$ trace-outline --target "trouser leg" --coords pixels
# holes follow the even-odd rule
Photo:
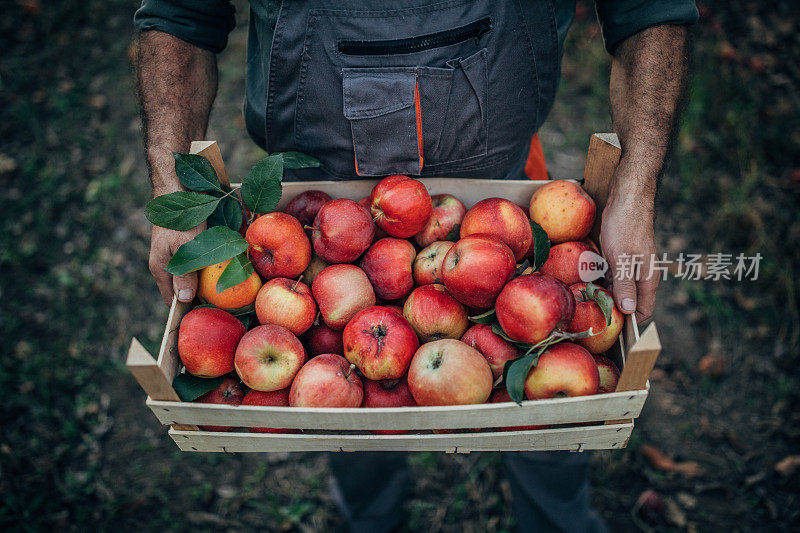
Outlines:
[[[554,452],[507,452],[503,454],[503,461],[512,490],[513,508],[517,521],[517,528],[520,533],[538,532],[595,533],[608,531],[603,521],[590,506],[589,453]]]
[[[403,452],[364,452],[352,453],[329,453],[329,462],[334,477],[333,496],[345,519],[349,531],[356,533],[364,532],[375,533],[388,532],[399,527],[403,514],[403,502],[408,492],[410,479],[407,463],[407,454]]]

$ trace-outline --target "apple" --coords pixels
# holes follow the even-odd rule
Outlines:
[[[517,261],[521,260],[529,250],[533,240],[532,229],[528,218],[523,210],[519,206],[508,200],[501,198],[487,198],[479,202],[469,209],[463,219],[460,229],[461,238],[476,234],[490,234],[498,238],[512,250]]]
[[[255,310],[260,324],[275,324],[285,327],[295,335],[300,335],[310,328],[316,318],[317,306],[308,286],[300,281],[286,278],[273,278],[263,285],[258,294],[255,303]]]
[[[359,311],[375,304],[375,294],[369,280],[363,270],[356,266],[348,264],[336,264],[323,269],[317,276],[312,285],[312,293],[318,304],[321,315],[325,323],[331,328],[341,331],[354,315]]]
[[[445,286],[438,284],[431,284],[416,288],[407,299],[403,308],[403,315],[423,343],[444,338],[460,339],[469,326],[469,322],[466,310],[463,305],[449,294]]]
[[[506,362],[517,358],[520,354],[515,346],[492,331],[492,326],[484,324],[475,324],[461,337],[461,341],[478,350],[486,359],[489,364],[495,379],[501,376]]]
[[[594,252],[590,245],[584,242],[576,241],[569,241],[553,246],[550,250],[548,259],[541,267],[539,271],[554,277],[560,280],[569,286],[582,281],[579,268],[581,254],[585,252]]]
[[[343,332],[344,355],[349,362],[355,364],[366,378],[376,380],[401,378],[406,372],[411,360],[419,345],[416,334],[407,321],[395,311],[381,306],[372,306],[358,312],[349,322]]]
[[[235,354],[234,365],[237,373],[244,383],[252,389],[269,392],[282,389],[288,387],[306,360],[306,352],[298,338],[283,326],[269,324],[255,327],[244,335],[239,343]]]
[[[502,403],[513,402],[506,388],[494,388],[490,398],[489,403]],[[530,425],[528,426],[517,426],[499,427],[494,429],[500,431],[522,431],[531,430],[548,429],[550,425]]]
[[[526,379],[524,388],[526,398],[531,400],[560,397],[571,397],[597,394],[599,387],[599,371],[594,359],[590,353],[579,345],[567,342],[562,342],[549,347],[539,358],[537,364],[529,373]]]
[[[331,353],[339,355],[344,355],[344,350],[342,338],[342,332],[333,329],[323,323],[312,326],[306,333],[304,338],[309,358],[325,353]]]
[[[608,393],[615,392],[620,376],[620,371],[616,364],[607,357],[600,355],[595,355],[594,357],[599,373],[599,384],[598,393]]]
[[[208,392],[195,399],[194,402],[198,403],[239,405],[243,402],[244,392],[238,380],[231,377],[225,377],[219,387]],[[231,426],[200,425],[199,428],[204,431],[211,431],[224,432],[230,430]]]
[[[411,290],[414,284],[412,268],[417,252],[408,240],[387,237],[376,241],[367,251],[361,259],[360,265],[371,283],[377,296],[387,300],[395,300],[406,296]]]
[[[357,203],[366,209],[371,215],[371,200],[369,196],[367,196],[360,199]],[[378,240],[389,236],[385,231],[376,225],[374,234],[373,242]]]
[[[322,191],[316,190],[308,190],[299,194],[289,201],[283,210],[283,212],[296,218],[303,226],[307,226],[313,223],[318,212],[324,204],[332,200],[331,196]]]
[[[456,243],[449,241],[436,241],[423,248],[416,256],[412,267],[414,280],[417,285],[423,285],[437,283],[442,283],[439,277],[443,261],[446,254]]]
[[[247,393],[241,403],[243,405],[289,407],[289,388],[285,388],[278,390],[269,392],[252,390]],[[295,429],[286,429],[259,427],[250,427],[249,431],[253,433],[272,433],[287,434],[298,433],[299,431]]]
[[[584,347],[592,354],[599,354],[608,350],[613,346],[620,334],[624,321],[624,317],[614,303],[610,292],[605,289],[598,287],[599,290],[607,294],[612,302],[611,322],[607,327],[605,318],[598,304],[588,298],[586,291],[586,283],[574,283],[570,288],[576,301],[575,315],[567,328],[567,332],[576,333],[587,331],[591,328],[595,335],[586,338],[576,339],[574,342]]]
[[[491,393],[493,382],[492,372],[486,360],[477,350],[458,340],[452,339],[443,339],[423,344],[416,352],[409,367],[408,382],[412,395],[418,404],[423,406],[480,404],[485,402]]]
[[[353,408],[360,407],[363,397],[362,382],[355,370],[355,365],[350,364],[341,356],[334,354],[322,354],[308,361],[300,370],[292,383],[289,398],[289,404],[293,407],[320,407]]]
[[[237,345],[246,332],[245,326],[231,314],[219,309],[202,307],[194,309],[185,315],[181,321],[178,334],[178,353],[181,361],[189,373],[199,377],[218,377],[233,371],[234,367],[234,356]]]
[[[300,223],[293,217],[280,211],[261,215],[251,223],[246,232],[245,238],[249,244],[248,255],[256,271],[263,277],[269,279],[277,277],[293,278],[299,276],[307,267],[311,258],[311,244]]]
[[[581,240],[587,237],[593,225],[596,208],[594,200],[578,185],[572,181],[562,180],[553,180],[537,189],[530,200],[529,211],[531,220],[538,223],[546,232],[551,242],[556,243]]]
[[[424,248],[436,241],[444,241],[453,229],[461,223],[466,211],[464,204],[452,195],[446,194],[431,195],[432,207],[432,212],[426,224],[422,230],[413,237],[419,246]]]
[[[504,332],[513,340],[535,344],[545,339],[556,329],[563,330],[570,324],[575,312],[575,298],[567,286],[557,279],[542,273],[535,273],[527,275],[523,275],[509,282],[498,296],[495,308],[497,318]]]
[[[301,278],[307,285],[311,285],[316,277],[322,270],[331,265],[314,253],[308,266],[304,271]]]
[[[408,238],[422,231],[428,221],[432,211],[432,204],[431,197],[422,183],[405,175],[392,175],[383,179],[374,187],[370,196],[371,213],[376,224],[388,234],[393,237]]]
[[[418,405],[411,394],[406,378],[401,379],[383,380],[378,380],[363,379],[363,398],[361,407],[366,408],[407,407],[412,407]],[[404,434],[408,432],[404,430],[371,430],[372,434],[381,435]]]
[[[514,254],[508,246],[496,237],[484,234],[474,234],[461,239],[447,252],[443,261],[440,276],[443,283],[454,297],[465,305],[475,308],[488,308],[493,304],[505,284],[513,277],[516,267]]]
[[[345,199],[337,199],[324,204],[317,214],[313,224],[311,235],[314,251],[325,261],[332,264],[337,263],[349,263],[355,261],[362,253],[368,249],[373,240],[375,225],[368,210],[353,200]]]

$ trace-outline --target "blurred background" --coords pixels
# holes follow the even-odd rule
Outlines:
[[[134,0],[76,3],[63,0],[11,0],[0,18],[0,485],[0,530],[215,530],[324,531],[342,523],[329,496],[326,458],[317,454],[206,455],[181,453],[144,404],[144,394],[123,365],[131,335],[156,352],[167,314],[147,267],[150,227],[142,212],[149,193],[131,72]],[[685,281],[671,277],[661,285],[656,319],[664,348],[651,381],[651,394],[626,450],[593,453],[594,504],[614,530],[800,530],[800,282],[800,11],[795,1],[703,2],[700,24],[694,28],[693,74],[683,122],[657,201],[657,239],[662,252],[709,254],[719,252],[763,256],[757,281]],[[500,472],[498,454],[413,454],[414,490],[407,507],[407,531],[508,531],[514,529],[509,487]],[[541,134],[551,173],[556,177],[581,178],[590,134],[610,130],[608,95],[609,58],[604,50],[592,2],[579,1],[574,25],[567,40],[560,96]],[[220,87],[207,138],[219,140],[232,179],[239,177],[263,155],[246,136],[242,116],[247,5],[237,0],[239,23],[219,61]]]

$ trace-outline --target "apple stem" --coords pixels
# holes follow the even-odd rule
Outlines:
[[[349,378],[356,366],[355,364],[350,364],[350,365],[346,375],[345,373],[345,378],[349,379]]]
[[[314,231],[319,231],[319,227],[311,226],[307,225],[303,225],[304,229],[308,229]]]
[[[299,283],[300,283],[304,276],[302,275],[301,274],[292,288],[292,291],[295,291]]]

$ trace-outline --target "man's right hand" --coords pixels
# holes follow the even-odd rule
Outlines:
[[[149,268],[157,283],[159,289],[166,305],[170,307],[174,293],[180,302],[189,302],[194,298],[197,286],[197,276],[195,272],[180,276],[174,276],[164,270],[172,256],[181,245],[191,240],[199,233],[206,229],[205,222],[189,231],[177,231],[156,226],[153,226],[149,259]]]

